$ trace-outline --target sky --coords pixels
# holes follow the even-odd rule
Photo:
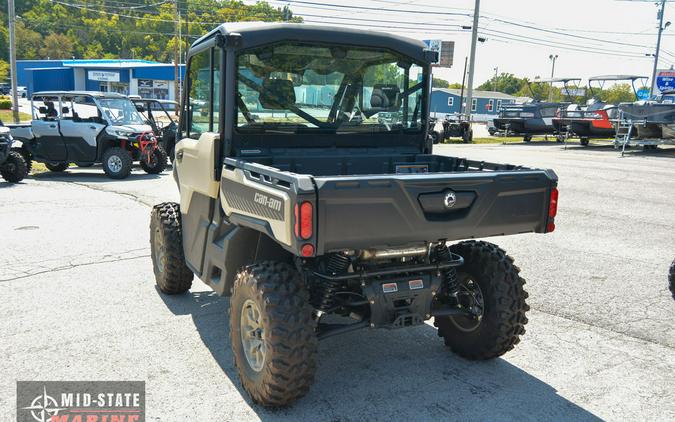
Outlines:
[[[550,77],[552,62],[548,56],[556,54],[555,77],[579,77],[585,79],[590,76],[612,74],[629,74],[651,76],[654,58],[645,54],[654,54],[657,37],[657,7],[653,1],[628,0],[482,0],[480,6],[479,35],[487,40],[477,45],[474,87],[494,76],[494,71],[512,73],[520,77]],[[460,27],[472,25],[474,0],[324,0],[274,1],[270,4],[278,6],[287,5],[307,23],[326,23],[377,30],[420,39],[440,39],[455,42],[454,66],[449,69],[434,69],[434,75],[453,82],[461,82],[465,58],[470,53],[471,31]],[[667,3],[663,22],[673,19],[673,25],[664,31],[659,69],[666,69],[675,63],[675,3]]]

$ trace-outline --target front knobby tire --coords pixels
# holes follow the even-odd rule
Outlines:
[[[672,295],[675,300],[675,260],[672,261],[669,271],[669,288]]]
[[[150,239],[153,268],[157,285],[161,292],[172,295],[185,293],[190,289],[193,278],[193,272],[186,266],[183,249],[180,207],[175,203],[161,203],[152,208],[150,226]]]
[[[480,241],[465,241],[450,247],[450,251],[465,258],[464,264],[457,268],[458,281],[462,283],[477,284],[482,295],[483,307],[482,318],[471,324],[456,318],[465,317],[444,317],[435,319],[439,336],[443,337],[446,345],[454,352],[463,357],[472,360],[483,360],[495,358],[511,350],[520,340],[520,336],[525,333],[526,312],[530,309],[525,300],[528,296],[523,287],[525,282],[519,275],[519,269],[513,263],[513,259],[497,246],[488,242]]]
[[[132,168],[132,159],[131,154],[127,150],[120,147],[110,147],[104,153],[102,159],[103,170],[107,176],[113,179],[124,179],[130,175]]]
[[[275,407],[288,405],[306,394],[313,382],[316,369],[315,357],[318,343],[307,291],[298,272],[288,264],[268,261],[250,266],[240,271],[235,281],[230,302],[230,336],[235,364],[243,387],[255,402],[261,405]]]
[[[146,160],[145,154],[143,154],[143,157],[140,161],[140,166],[146,173],[151,174],[158,174],[162,172],[166,169],[167,165],[167,154],[161,145],[156,147],[152,152],[150,156],[150,160],[148,163]]]
[[[18,183],[26,177],[28,173],[27,165],[22,155],[15,151],[10,151],[7,156],[4,163],[0,164],[0,174],[7,182],[14,183]]]

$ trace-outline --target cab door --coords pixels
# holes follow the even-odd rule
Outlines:
[[[37,97],[33,99],[33,119],[31,123],[34,139],[29,142],[33,153],[36,157],[55,162],[62,162],[67,160],[67,151],[59,129],[59,119],[60,99],[57,97]]]
[[[218,103],[220,96],[219,89],[214,88],[214,81],[219,79],[222,51],[219,47],[210,46],[195,53],[189,59],[187,74],[187,93],[181,118],[180,142],[176,143],[174,166],[180,189],[180,204],[182,217],[184,254],[188,265],[196,274],[201,275],[207,238],[207,231],[212,219],[219,190],[219,184],[216,178],[215,169],[217,146],[220,142],[218,116],[214,116],[214,102]]]
[[[98,118],[97,107],[92,98],[87,96],[80,96],[76,97],[63,97],[60,121],[60,130],[67,152],[68,160],[76,162],[92,162],[96,160],[97,152],[97,144],[98,136],[106,126],[101,119]]]

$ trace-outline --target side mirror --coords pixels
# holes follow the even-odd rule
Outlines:
[[[66,114],[69,113],[69,108],[64,106],[63,108],[62,106],[61,112],[62,114]]]
[[[141,113],[144,113],[145,111],[145,107],[141,104],[136,104],[135,106],[137,111]]]

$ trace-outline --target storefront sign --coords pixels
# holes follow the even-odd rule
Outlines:
[[[119,82],[120,80],[120,75],[118,72],[100,71],[93,71],[89,70],[88,73],[88,80],[100,81]]]

